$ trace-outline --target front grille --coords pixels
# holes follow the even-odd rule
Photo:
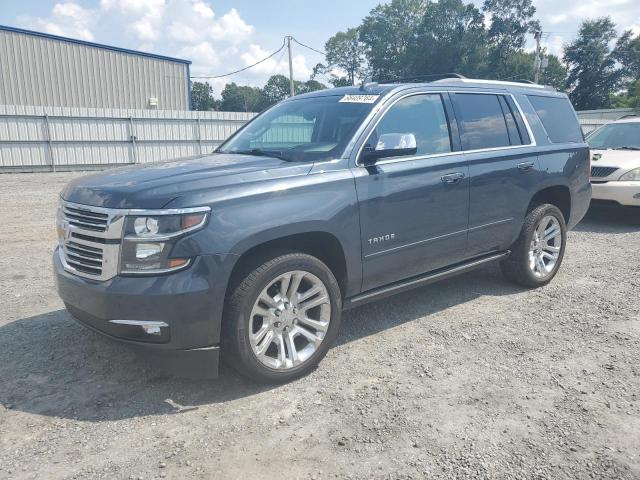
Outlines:
[[[102,276],[103,252],[102,248],[97,248],[70,240],[64,243],[64,253],[67,264],[78,271],[97,276]]]
[[[594,178],[600,178],[607,177],[614,173],[614,172],[618,170],[618,168],[614,167],[607,167],[593,166],[591,169],[591,177]]]
[[[99,232],[103,232],[107,229],[109,218],[109,214],[92,211],[88,209],[76,206],[71,206],[67,204],[63,208],[63,214],[64,218],[69,224],[81,229]]]
[[[62,201],[58,213],[59,243],[59,250],[60,258],[66,270],[77,275],[101,281],[116,277],[124,218],[122,211],[82,205]]]

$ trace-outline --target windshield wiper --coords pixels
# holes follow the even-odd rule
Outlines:
[[[620,146],[622,147],[617,147],[613,149],[616,150],[632,150],[636,151],[640,150],[640,147],[628,146]]]
[[[224,152],[221,153],[239,154],[244,155],[262,156],[275,158],[286,161],[293,161],[292,159],[285,156],[282,151],[270,150],[265,150],[257,148],[245,150],[239,150]]]

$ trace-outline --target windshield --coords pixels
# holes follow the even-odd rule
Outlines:
[[[222,153],[237,153],[272,156],[295,162],[317,161],[332,159],[340,155],[353,135],[372,107],[372,103],[359,103],[341,100],[344,96],[325,96],[308,98],[284,102],[275,106],[259,116],[215,151]]]
[[[630,122],[628,123],[617,123],[609,124],[595,131],[587,140],[591,148],[596,149],[640,149],[640,122]]]

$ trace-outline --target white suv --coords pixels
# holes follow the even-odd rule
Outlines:
[[[592,199],[599,200],[613,201],[626,206],[640,206],[640,116],[624,118],[600,127],[586,138],[591,148],[592,156],[591,180],[592,186]]]

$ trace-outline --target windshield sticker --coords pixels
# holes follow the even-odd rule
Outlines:
[[[344,95],[338,102],[345,103],[365,103],[370,104],[375,102],[379,97],[379,95]]]

